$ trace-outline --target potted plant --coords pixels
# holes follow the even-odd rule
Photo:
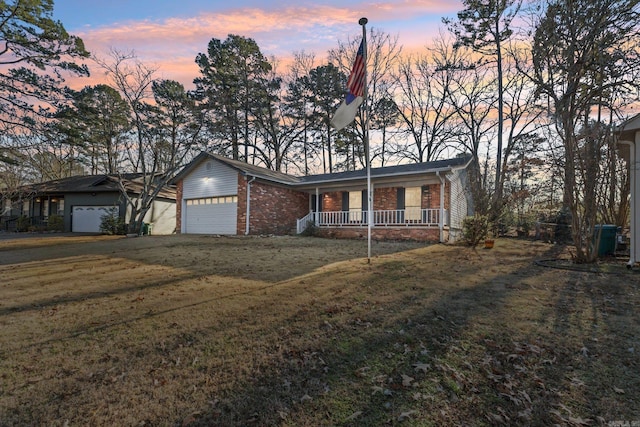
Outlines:
[[[490,235],[486,235],[488,236],[485,239],[485,249],[490,249],[494,247],[495,241]]]

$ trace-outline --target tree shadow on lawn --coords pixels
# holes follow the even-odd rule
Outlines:
[[[277,357],[262,366],[253,367],[248,378],[236,382],[231,389],[212,391],[210,406],[175,422],[185,425],[391,425],[402,421],[409,425],[547,425],[577,422],[580,416],[594,420],[600,414],[607,416],[603,407],[591,410],[577,395],[566,398],[573,386],[566,378],[575,371],[564,356],[572,351],[562,337],[555,339],[557,319],[563,315],[561,297],[555,318],[541,319],[536,325],[535,316],[549,304],[532,300],[538,295],[553,302],[566,279],[570,283],[570,273],[560,274],[559,286],[545,292],[530,285],[529,275],[544,274],[538,267],[527,265],[503,275],[480,274],[481,265],[461,266],[457,272],[459,283],[454,279],[446,289],[435,289],[426,283],[431,277],[416,275],[410,269],[425,261],[424,253],[418,252],[401,262],[381,260],[368,269],[363,269],[361,282],[340,285],[321,283],[336,288],[335,298],[324,299],[271,327],[289,332],[270,346]],[[363,300],[362,294],[348,291],[349,286],[370,292],[370,300]],[[390,279],[399,285],[381,290],[377,285]],[[595,394],[599,388],[589,383]],[[302,334],[312,338],[299,340]]]
[[[90,369],[103,373],[69,383],[67,395],[58,378],[45,386],[60,396],[47,404],[63,415],[79,421],[108,403],[112,409],[96,421],[133,423],[229,426],[252,425],[386,425],[403,421],[403,425],[537,425],[568,424],[582,418],[608,417],[605,395],[593,411],[575,391],[598,398],[600,394],[595,380],[601,375],[625,369],[616,358],[609,361],[608,371],[598,364],[582,386],[572,379],[580,368],[574,361],[582,353],[572,344],[594,330],[576,328],[602,306],[599,296],[584,307],[595,307],[584,316],[578,312],[562,321],[577,299],[570,289],[576,277],[574,272],[555,272],[532,265],[528,257],[481,251],[477,254],[458,247],[436,247],[375,259],[370,266],[361,260],[336,265],[320,271],[229,296],[221,300],[213,299],[108,325],[94,331],[86,342],[121,347],[118,359],[92,362]],[[34,395],[28,405],[12,408],[14,419],[33,420],[35,424],[52,421],[40,398]],[[137,319],[157,322],[162,335],[142,342],[127,340],[127,334],[136,333]],[[207,322],[189,324],[187,318],[176,318],[178,310],[186,316],[211,316]],[[102,377],[114,368],[130,375],[116,381]],[[131,413],[125,422],[115,415],[120,401]],[[542,290],[532,276],[541,276],[550,285]],[[624,293],[606,297],[624,303]],[[626,391],[629,400],[638,389],[635,385]],[[492,269],[492,263],[500,264],[508,270]],[[194,362],[187,366],[177,364],[181,360]],[[67,355],[72,366],[77,356]],[[612,324],[610,334],[621,328]],[[90,399],[100,395],[101,403]],[[149,402],[141,396],[154,396]],[[217,313],[228,309],[228,316]]]
[[[314,239],[309,246],[309,239],[297,238],[249,238],[201,236],[151,236],[144,238],[71,243],[41,251],[31,248],[12,257],[16,263],[6,267],[0,274],[17,283],[27,279],[42,278],[46,285],[57,280],[65,281],[65,276],[59,279],[47,277],[64,273],[84,275],[74,280],[85,281],[82,285],[60,290],[53,298],[31,299],[22,304],[4,305],[0,310],[0,316],[14,313],[46,309],[64,304],[126,294],[136,291],[143,291],[162,288],[180,281],[192,280],[213,275],[222,277],[243,279],[274,283],[307,273],[331,263],[362,257],[352,248],[362,246],[362,242],[348,241],[338,245],[335,240]],[[94,263],[105,260],[100,257],[111,257],[113,261],[106,274],[116,274],[122,268],[122,260],[137,262],[150,267],[159,266],[175,269],[175,277],[158,278],[138,275],[132,269],[130,281],[119,286],[112,286],[106,277],[98,276]],[[376,244],[376,251],[385,254],[408,248],[415,248],[419,243],[396,244],[392,243]],[[306,253],[314,243],[327,250],[320,255]],[[151,249],[158,249],[159,242],[162,249],[161,254],[149,255]],[[89,286],[97,281],[105,282],[103,287]],[[11,270],[20,270],[17,276],[12,277]],[[43,289],[36,290],[35,294],[42,294]],[[288,255],[287,250],[299,252]]]
[[[639,422],[640,404],[637,398],[640,388],[640,364],[637,354],[640,343],[640,317],[638,313],[640,284],[639,276],[621,270],[616,274],[599,274],[580,272],[573,272],[565,283],[557,287],[557,300],[552,315],[554,319],[551,339],[556,343],[558,363],[567,366],[565,377],[558,379],[569,385],[564,395],[572,399],[576,405],[574,409],[588,413],[593,421],[603,424],[618,422]],[[574,416],[569,408],[558,408],[559,415],[564,420]]]

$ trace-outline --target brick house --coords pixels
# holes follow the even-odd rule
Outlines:
[[[367,182],[365,170],[298,177],[274,171],[203,151],[173,179],[176,186],[176,229],[179,233],[240,235],[273,234],[277,235],[301,233],[311,224],[315,225],[318,234],[329,237],[359,238],[367,235]],[[404,239],[447,242],[457,240],[460,236],[463,218],[472,213],[472,205],[467,188],[467,169],[471,161],[471,157],[457,157],[452,159],[371,169],[371,180],[373,191],[373,216],[372,237],[376,239]]]

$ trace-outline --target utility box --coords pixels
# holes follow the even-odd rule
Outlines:
[[[600,239],[598,247],[598,256],[610,255],[614,255],[616,247],[616,243],[617,233],[618,227],[615,225],[605,224],[603,225],[596,225],[594,228],[593,244],[596,244],[599,233],[600,235]]]

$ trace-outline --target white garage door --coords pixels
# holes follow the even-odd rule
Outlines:
[[[186,200],[185,215],[185,233],[190,234],[220,234],[233,235],[237,234],[237,196],[226,196],[224,197],[217,197],[194,199]]]
[[[102,216],[110,214],[116,216],[119,214],[119,207],[115,206],[74,206],[72,210],[72,232],[93,232],[97,233],[100,232],[100,228]]]

